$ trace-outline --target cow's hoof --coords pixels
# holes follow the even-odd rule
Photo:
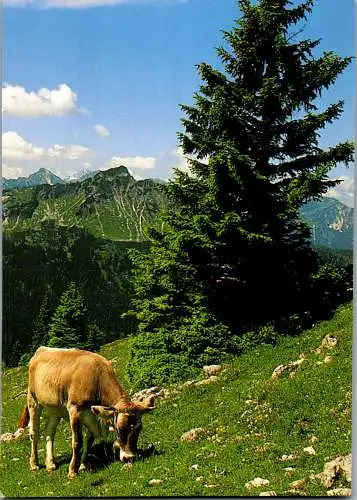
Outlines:
[[[69,471],[68,476],[69,479],[75,479],[76,475],[77,475],[76,472],[72,471]]]
[[[33,473],[34,472],[39,470],[39,466],[35,464],[30,464],[30,469]]]
[[[56,467],[55,463],[51,463],[51,464],[46,465],[46,471],[49,473],[53,472],[56,468]]]
[[[79,468],[79,472],[87,471],[87,466],[83,463],[81,463]]]

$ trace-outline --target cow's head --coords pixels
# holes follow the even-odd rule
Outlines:
[[[109,420],[111,423],[116,434],[116,439],[113,445],[114,451],[119,451],[119,456],[121,461],[126,462],[132,461],[135,457],[137,450],[137,445],[139,436],[142,426],[141,420],[142,414],[154,410],[154,400],[157,395],[152,395],[140,402],[134,402],[116,407],[92,406],[91,411],[99,416],[103,420]]]

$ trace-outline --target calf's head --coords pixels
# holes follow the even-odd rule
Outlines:
[[[92,406],[91,411],[99,416],[103,420],[108,420],[116,434],[116,439],[113,445],[114,450],[119,452],[120,460],[124,462],[132,461],[135,457],[137,450],[137,445],[139,436],[142,426],[141,420],[142,414],[154,410],[154,400],[157,395],[153,395],[140,402],[132,402],[119,407]]]

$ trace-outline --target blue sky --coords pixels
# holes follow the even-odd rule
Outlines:
[[[3,176],[28,175],[42,165],[63,176],[71,175],[84,169],[106,168],[119,162],[128,165],[135,176],[169,178],[173,166],[184,164],[176,138],[182,114],[178,104],[191,102],[200,82],[194,65],[204,61],[215,65],[219,64],[214,48],[222,43],[221,29],[230,30],[239,13],[235,0],[4,0],[3,21],[4,30],[3,87]],[[334,50],[343,55],[352,55],[354,51],[354,0],[316,0],[313,13],[309,18],[302,37],[323,38],[319,50]],[[325,105],[342,97],[346,102],[343,118],[326,129],[320,142],[325,147],[354,136],[354,69],[352,65],[321,101]],[[348,178],[337,195],[347,201],[352,199],[352,168],[346,170],[339,167],[332,174]]]

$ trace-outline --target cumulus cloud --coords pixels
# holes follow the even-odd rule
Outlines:
[[[105,170],[109,168],[117,167],[121,165],[125,166],[129,169],[140,170],[150,170],[155,168],[156,160],[154,157],[132,156],[113,156],[110,161],[101,168],[101,170]]]
[[[27,91],[24,87],[17,85],[12,85],[6,84],[2,89],[2,109],[3,113],[13,116],[20,117],[62,116],[78,111],[77,102],[77,95],[65,84],[59,85],[57,89],[51,90],[47,88],[40,88],[37,92],[31,91]]]
[[[4,5],[10,7],[19,7],[34,6],[42,8],[62,8],[77,9],[95,7],[120,5],[124,4],[147,3],[159,3],[163,4],[176,3],[185,3],[189,0],[4,0]]]
[[[19,167],[15,167],[9,166],[6,164],[2,164],[2,176],[5,178],[10,179],[14,179],[16,178],[25,176],[23,169]]]
[[[354,179],[350,177],[344,176],[340,176],[338,179],[343,181],[341,183],[334,187],[329,190],[326,194],[326,196],[335,198],[348,206],[353,207],[354,205]]]
[[[94,130],[100,135],[103,137],[107,137],[110,136],[110,132],[101,124],[99,124],[94,126]]]
[[[43,156],[45,150],[41,147],[35,146],[31,143],[25,141],[20,135],[13,131],[9,131],[2,134],[2,149],[3,157],[7,159],[16,160],[32,160]]]
[[[7,160],[25,160],[48,159],[73,160],[82,159],[90,155],[91,151],[90,149],[83,146],[77,145],[62,146],[57,144],[47,149],[40,146],[36,146],[29,142],[28,142],[16,132],[12,131],[9,131],[2,134],[2,149],[3,157]]]

